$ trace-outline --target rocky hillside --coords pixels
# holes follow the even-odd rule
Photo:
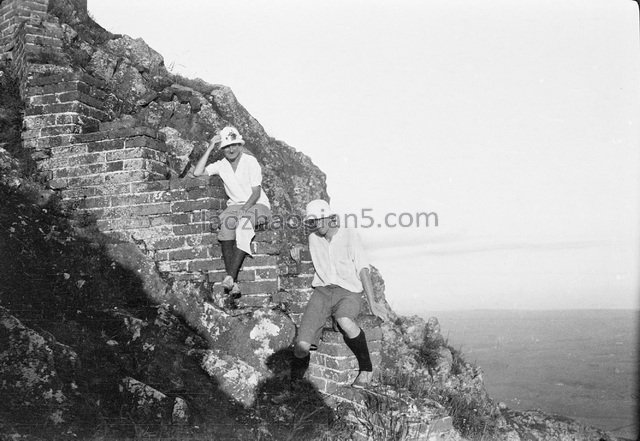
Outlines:
[[[441,337],[437,320],[396,317],[384,325],[368,320],[381,333],[380,385],[366,393],[345,395],[341,402],[327,400],[310,381],[291,402],[274,404],[270,398],[285,388],[296,318],[288,304],[297,291],[281,289],[268,305],[241,309],[228,308],[210,301],[207,282],[184,281],[164,274],[143,241],[117,239],[102,232],[94,218],[68,201],[60,202],[60,191],[41,164],[50,151],[30,151],[21,135],[26,124],[20,87],[24,80],[9,61],[0,78],[0,296],[0,439],[203,439],[277,440],[298,439],[426,439],[587,440],[613,439],[601,431],[538,412],[515,412],[493,402],[484,389],[481,370],[469,363]],[[300,214],[308,200],[326,196],[325,176],[305,155],[266,134],[261,125],[238,103],[229,87],[179,77],[168,72],[160,55],[141,40],[108,33],[70,0],[51,0],[41,26],[61,32],[62,47],[39,52],[30,60],[36,70],[49,76],[84,73],[105,83],[99,99],[105,120],[82,126],[86,134],[145,127],[162,133],[168,147],[166,179],[187,177],[213,133],[228,124],[238,127],[264,170],[264,185],[277,215]],[[287,229],[276,244],[279,269],[306,265],[289,259],[290,246],[306,241],[300,229]],[[376,272],[376,293],[384,299],[384,282]]]

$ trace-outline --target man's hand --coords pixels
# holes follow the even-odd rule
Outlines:
[[[209,145],[209,149],[213,149],[215,145],[215,144],[220,143],[221,139],[220,135],[218,134],[216,134],[210,141]]]
[[[304,246],[300,244],[295,244],[290,250],[290,255],[295,262],[299,263],[301,259],[301,253],[304,248]]]
[[[373,301],[374,302],[369,302],[369,304],[372,314],[380,318],[384,321],[388,321],[389,319],[387,309],[380,303]]]

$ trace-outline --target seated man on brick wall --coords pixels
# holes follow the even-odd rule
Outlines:
[[[343,334],[344,341],[356,357],[359,365],[359,373],[352,386],[358,388],[366,387],[372,380],[372,365],[364,332],[356,323],[355,319],[361,310],[361,294],[364,289],[372,313],[384,320],[388,319],[386,308],[375,301],[368,260],[356,229],[340,225],[338,217],[332,212],[328,203],[323,200],[314,200],[306,206],[305,224],[314,231],[309,235],[309,248],[315,272],[312,284],[314,291],[306,307],[299,329],[291,371],[292,381],[302,378],[309,362],[309,351],[318,344],[322,330],[328,318],[333,317],[339,326]]]
[[[198,162],[193,172],[195,176],[208,175],[219,175],[223,182],[226,193],[229,198],[226,209],[220,214],[220,226],[218,237],[221,247],[226,273],[222,286],[233,294],[239,294],[240,291],[236,282],[240,268],[246,255],[250,252],[250,241],[254,234],[253,228],[258,225],[267,222],[271,216],[269,200],[261,187],[262,177],[262,171],[260,165],[254,157],[244,151],[244,141],[235,127],[225,127],[215,136],[211,140],[207,149]],[[208,165],[207,160],[218,141],[224,154],[224,158]]]

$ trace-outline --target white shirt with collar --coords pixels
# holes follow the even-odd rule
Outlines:
[[[243,152],[239,159],[235,172],[230,162],[225,158],[210,164],[205,167],[205,173],[210,176],[213,175],[218,175],[222,178],[227,195],[229,198],[227,205],[242,205],[249,199],[252,193],[252,187],[261,186],[262,180],[262,173],[261,168],[257,160],[251,155]],[[256,203],[262,204],[270,208],[270,203],[263,189],[261,187],[261,195]]]
[[[356,230],[341,226],[330,240],[313,233],[309,234],[309,248],[315,270],[312,286],[324,286],[334,284],[350,291],[359,293],[363,291],[363,286],[359,276],[362,268],[369,268],[369,261],[359,236]]]

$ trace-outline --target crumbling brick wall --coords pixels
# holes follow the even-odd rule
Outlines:
[[[164,134],[148,127],[124,127],[110,123],[114,113],[113,95],[102,80],[49,62],[62,56],[62,30],[56,20],[47,21],[47,0],[6,0],[0,3],[0,33],[3,57],[10,60],[22,84],[21,91],[25,104],[23,145],[36,161],[38,170],[65,202],[84,212],[100,231],[116,240],[133,241],[154,261],[161,274],[178,281],[191,281],[205,284],[212,297],[222,294],[219,283],[225,274],[219,245],[216,238],[216,220],[227,199],[220,178],[169,178],[168,151]],[[307,250],[296,263],[282,255],[282,230],[257,231],[253,244],[254,257],[246,259],[239,280],[242,295],[237,306],[248,308],[281,307],[298,324],[311,293],[312,264]],[[325,394],[335,394],[341,387],[349,384],[357,373],[357,362],[342,340],[341,334],[331,329],[329,323],[319,350],[313,354],[308,378]],[[374,363],[378,365],[381,335],[373,322],[365,320],[361,323],[366,332]]]
[[[48,8],[49,0],[28,0],[24,1],[12,0],[0,0],[0,51],[3,56],[10,55],[12,49],[16,42],[15,35],[19,27],[25,23],[41,20],[45,18]]]

